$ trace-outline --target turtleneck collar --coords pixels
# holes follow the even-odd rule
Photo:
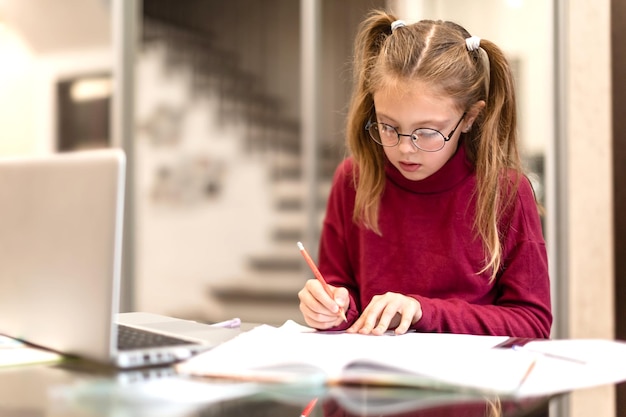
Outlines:
[[[446,164],[436,172],[425,179],[416,181],[405,178],[400,171],[387,160],[385,167],[386,177],[393,183],[399,187],[413,193],[418,193],[425,194],[443,192],[448,190],[454,187],[468,177],[474,170],[473,166],[466,157],[466,152],[462,143],[459,143],[458,149]]]

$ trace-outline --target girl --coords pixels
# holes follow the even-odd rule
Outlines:
[[[547,257],[536,200],[528,179],[524,176],[517,147],[515,101],[512,74],[502,51],[491,42],[471,36],[462,26],[449,22],[425,20],[409,25],[382,11],[375,11],[361,24],[355,45],[355,87],[347,120],[347,143],[351,156],[336,169],[320,240],[319,269],[331,287],[331,298],[316,279],[308,280],[298,295],[305,322],[311,327],[379,335],[392,328],[398,335],[411,330],[423,332],[445,332],[548,338],[552,322]]]

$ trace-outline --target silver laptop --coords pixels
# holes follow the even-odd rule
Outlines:
[[[0,333],[59,352],[127,368],[166,364],[185,359],[235,336],[239,331],[160,315],[138,312],[118,314],[122,252],[122,227],[124,207],[125,155],[121,149],[103,149],[39,156],[0,158]],[[130,347],[118,347],[118,336],[130,329],[130,341],[137,344]]]

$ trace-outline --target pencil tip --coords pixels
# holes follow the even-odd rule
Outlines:
[[[347,318],[345,314],[345,311],[344,310],[340,308],[340,312],[341,318],[345,321],[343,322],[347,322]]]

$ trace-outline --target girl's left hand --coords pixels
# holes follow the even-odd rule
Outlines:
[[[395,329],[395,334],[404,334],[409,330],[410,326],[420,320],[422,316],[421,304],[414,298],[397,293],[387,292],[386,294],[374,296],[369,304],[360,316],[347,331],[349,333],[355,333],[381,335],[389,329]]]

